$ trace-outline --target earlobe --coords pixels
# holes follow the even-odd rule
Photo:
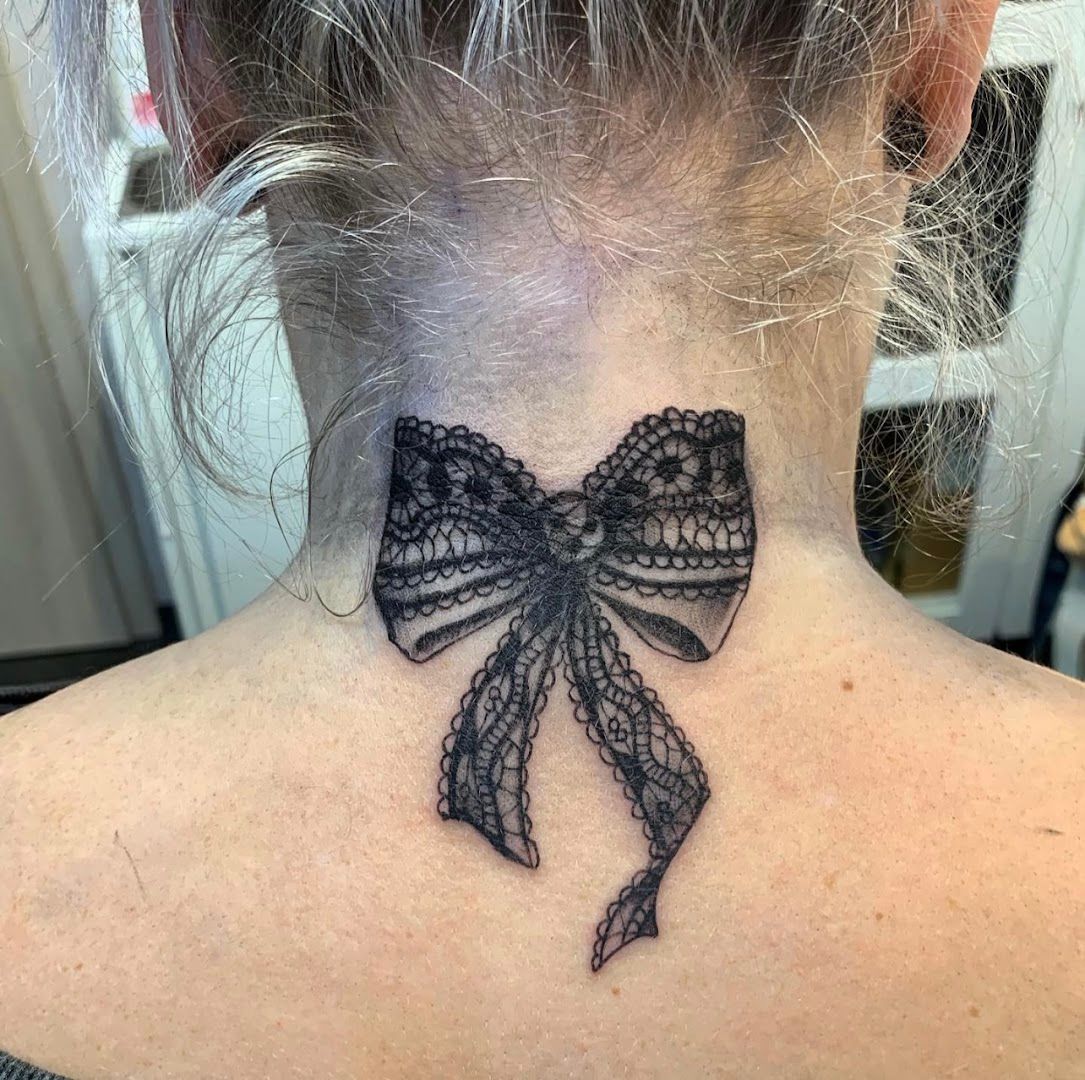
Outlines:
[[[907,111],[910,126],[922,132],[922,155],[913,155],[908,172],[920,180],[931,180],[943,173],[961,151],[970,131],[972,103],[979,83],[1000,0],[943,0],[921,28],[919,43],[904,65],[892,89],[897,105],[887,122],[886,141],[892,147],[891,137],[901,135],[892,130],[891,123],[903,107]],[[895,154],[889,157],[895,168],[899,167]]]

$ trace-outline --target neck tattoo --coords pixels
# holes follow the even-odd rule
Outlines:
[[[755,546],[754,514],[744,462],[744,420],[725,409],[701,413],[670,408],[636,422],[617,448],[585,477],[579,489],[546,494],[523,464],[478,433],[405,417],[397,421],[388,511],[375,580],[375,595],[392,643],[418,663],[499,619],[507,620],[507,632],[471,682],[444,742],[438,807],[441,817],[470,823],[502,855],[531,868],[540,865],[528,810],[527,764],[546,699],[562,667],[575,712],[643,824],[651,859],[610,905],[598,926],[591,967],[596,971],[628,943],[658,934],[655,910],[661,880],[710,795],[705,770],[689,742],[622,650],[613,617],[658,651],[686,661],[705,661],[720,649],[749,585]]]

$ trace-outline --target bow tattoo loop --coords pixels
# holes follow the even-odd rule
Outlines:
[[[579,720],[620,784],[649,841],[649,864],[623,889],[599,924],[592,962],[593,971],[636,938],[657,936],[656,901],[662,878],[711,793],[704,770],[692,746],[623,652],[616,627],[622,624],[656,650],[685,661],[704,661],[720,649],[748,587],[755,544],[754,515],[744,463],[744,420],[726,409],[700,413],[670,408],[637,422],[616,449],[584,478],[580,489],[546,494],[523,464],[477,433],[406,417],[397,421],[388,511],[375,580],[375,595],[392,641],[410,659],[421,662],[498,619],[508,628],[463,697],[444,745],[439,805],[440,816],[471,823],[501,855],[533,868],[540,863],[529,814],[527,765],[541,714],[561,668]]]

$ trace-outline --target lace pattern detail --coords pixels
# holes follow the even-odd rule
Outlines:
[[[755,549],[755,524],[744,460],[743,417],[725,410],[700,413],[670,408],[642,419],[577,489],[546,494],[521,462],[476,432],[406,417],[397,422],[388,512],[374,588],[391,640],[411,659],[420,662],[499,618],[509,627],[463,697],[444,743],[438,806],[441,817],[468,822],[502,855],[532,868],[540,863],[530,820],[527,767],[539,719],[561,667],[578,719],[621,785],[648,839],[650,861],[609,905],[597,931],[591,966],[596,971],[628,943],[657,935],[656,903],[661,881],[710,795],[703,765],[656,695],[635,671],[606,611],[657,650],[687,661],[703,661],[720,649],[748,587]]]
[[[632,807],[633,816],[642,820],[651,860],[649,867],[638,873],[610,907],[599,926],[591,968],[598,970],[614,953],[640,936],[657,936],[655,908],[658,889],[667,868],[710,795],[706,774],[692,747],[662,705],[655,691],[644,686],[641,676],[632,667],[607,619],[593,605],[583,604],[572,615],[568,631],[568,656],[566,672],[577,715],[606,765],[610,765]]]

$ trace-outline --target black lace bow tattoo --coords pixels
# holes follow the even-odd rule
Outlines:
[[[397,422],[389,504],[374,590],[391,639],[410,659],[421,662],[497,619],[508,619],[508,630],[463,697],[444,744],[439,813],[472,824],[502,855],[533,868],[540,863],[528,810],[527,767],[539,718],[562,665],[577,716],[625,792],[649,842],[650,861],[610,905],[598,929],[591,969],[597,970],[621,948],[640,937],[657,936],[655,902],[662,878],[710,795],[705,772],[693,748],[623,652],[609,616],[615,616],[654,649],[686,661],[705,661],[720,648],[747,589],[754,555],[755,526],[744,462],[744,421],[723,409],[701,414],[671,408],[637,422],[615,451],[584,478],[580,489],[546,494],[520,461],[507,457],[500,447],[462,426],[446,428],[408,416]]]

